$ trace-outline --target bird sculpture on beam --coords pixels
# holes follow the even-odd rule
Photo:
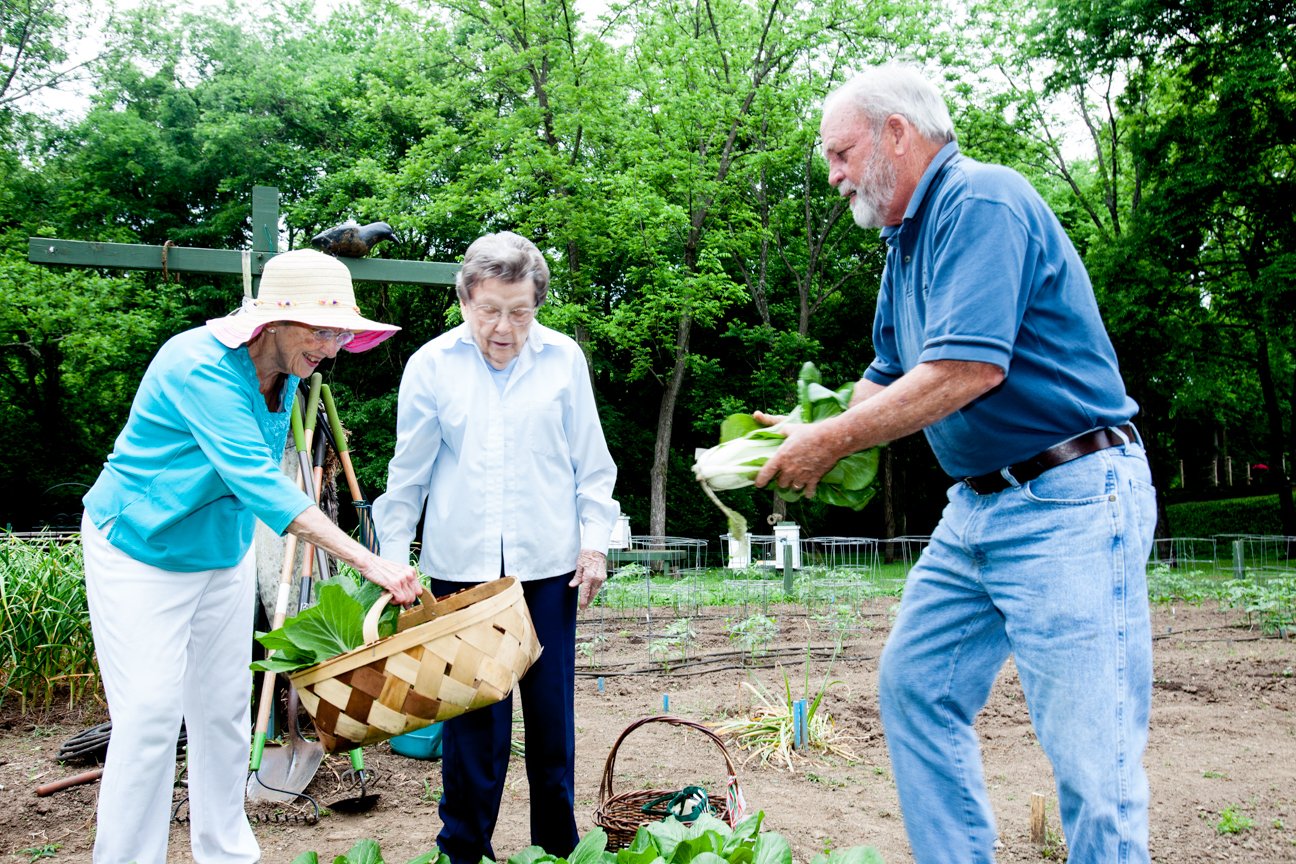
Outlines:
[[[394,240],[395,236],[391,226],[385,222],[375,222],[362,226],[353,220],[349,220],[339,225],[322,232],[311,239],[311,245],[323,252],[339,257],[359,258],[367,255],[377,243],[387,240]]]

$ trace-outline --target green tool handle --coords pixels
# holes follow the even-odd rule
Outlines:
[[[306,406],[305,425],[306,430],[313,433],[316,427],[320,395],[322,384],[322,373],[316,372],[310,376],[309,392]]]
[[[305,452],[306,448],[299,400],[294,400],[292,411],[291,422],[292,432],[296,449],[299,453]]]
[[[331,391],[328,385],[323,385],[321,389],[321,395],[323,399],[328,420],[333,433],[334,442],[340,453],[349,453],[349,447],[345,436]]]
[[[364,767],[361,748],[356,748],[350,751],[350,758],[353,769],[357,771],[362,771]]]
[[[259,731],[255,734],[249,770],[255,772],[259,770],[266,741],[266,731]]]

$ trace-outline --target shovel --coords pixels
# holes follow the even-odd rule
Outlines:
[[[283,745],[272,742],[267,746],[266,735],[273,696],[275,673],[265,672],[246,794],[253,801],[287,803],[295,800],[312,780],[325,755],[322,743],[307,741],[301,737],[298,722],[298,700],[296,690],[290,688],[288,700],[288,743]],[[279,629],[285,620],[296,549],[296,536],[290,534],[287,540],[272,629]],[[302,419],[295,403],[291,420],[295,444],[300,454],[305,446]],[[303,583],[299,592],[299,612],[307,587]],[[304,478],[306,485],[311,486],[308,473]]]

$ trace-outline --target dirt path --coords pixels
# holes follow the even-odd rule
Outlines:
[[[1154,701],[1146,765],[1152,785],[1151,842],[1154,861],[1296,862],[1296,645],[1228,628],[1237,613],[1181,608],[1154,612],[1154,632],[1176,631],[1156,643]],[[876,846],[889,864],[911,861],[877,712],[875,671],[886,628],[878,626],[847,647],[852,659],[838,661],[832,676],[843,681],[824,702],[839,728],[849,733],[858,759],[799,763],[795,773],[749,763],[740,772],[748,804],[767,813],[766,827],[789,838],[798,864],[806,864],[822,849],[864,844]],[[44,848],[50,861],[90,862],[96,785],[37,799],[30,790],[37,784],[85,769],[52,761],[61,740],[102,718],[91,715],[10,716],[0,717],[0,852],[24,863]],[[327,815],[318,825],[257,825],[266,864],[287,864],[302,851],[313,850],[329,861],[363,837],[377,838],[388,863],[399,864],[432,847],[440,823],[432,799],[440,786],[440,765],[403,759],[383,745],[366,752],[366,761],[381,773],[379,807],[364,816]],[[601,695],[593,678],[577,679],[577,819],[582,832],[590,828],[604,761],[619,732],[638,716],[661,711],[663,694],[669,694],[672,714],[706,722],[737,711],[743,672],[732,670],[699,675],[608,677]],[[1049,828],[1060,836],[1051,771],[1033,734],[1015,669],[1007,665],[977,723],[1002,843],[1001,862],[1060,858],[1064,844],[1039,849],[1029,842],[1030,794],[1036,791],[1050,796]],[[650,725],[627,740],[618,757],[615,789],[675,787],[695,782],[718,790],[723,784],[723,759],[702,736]],[[514,760],[494,842],[503,858],[528,845],[528,790],[521,762]],[[644,646],[632,634],[613,637],[605,663],[642,658]],[[169,862],[191,862],[186,827],[172,826]],[[698,621],[702,652],[726,648],[714,622]],[[327,802],[337,795],[332,772],[321,772],[310,790]],[[1230,806],[1241,832],[1220,834],[1215,827]],[[783,681],[777,669],[754,673],[766,685]],[[816,664],[812,689],[826,666]]]

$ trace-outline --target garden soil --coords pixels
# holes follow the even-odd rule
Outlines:
[[[1151,851],[1155,861],[1294,862],[1296,854],[1296,642],[1269,638],[1237,626],[1238,612],[1207,608],[1155,609],[1155,674],[1150,743],[1145,762],[1151,782]],[[794,770],[749,761],[739,770],[748,805],[766,811],[765,827],[789,838],[797,864],[807,864],[823,849],[865,844],[877,847],[888,864],[911,861],[877,709],[877,658],[886,636],[885,613],[879,613],[870,629],[852,636],[831,671],[838,684],[823,703],[856,759],[795,760]],[[60,765],[52,758],[62,740],[104,718],[97,712],[20,714],[6,704],[0,727],[0,853],[16,861],[90,862],[97,784],[36,799],[33,787],[86,769]],[[670,714],[709,723],[750,708],[753,697],[739,686],[750,679],[780,691],[783,678],[778,668],[706,670],[729,662],[684,668],[672,674],[606,675],[603,693],[592,676],[577,680],[577,822],[582,832],[591,828],[605,759],[618,735],[634,719],[662,711],[662,697],[669,694]],[[999,861],[1061,860],[1065,855],[1051,769],[1035,738],[1018,678],[1010,661],[977,720],[990,792],[1000,831]],[[399,864],[431,848],[440,825],[434,801],[441,787],[439,764],[405,759],[383,745],[366,751],[366,763],[379,771],[380,804],[366,815],[327,814],[318,824],[255,824],[266,864],[286,864],[303,851],[315,850],[325,861],[345,852],[360,838],[377,838],[386,861]],[[697,733],[652,723],[631,735],[620,748],[613,789],[674,788],[696,783],[718,791],[723,785],[724,761],[715,745]],[[513,759],[493,844],[500,859],[528,845],[528,786],[521,760]],[[600,660],[609,668],[641,668],[649,658],[639,622],[605,622],[609,638]],[[692,655],[729,650],[722,618],[693,619],[700,636]],[[346,766],[343,757],[330,757],[309,790],[322,802],[343,796],[336,777]],[[1032,845],[1029,832],[1031,793],[1048,795],[1048,845]],[[774,648],[805,648],[807,618],[784,613]],[[186,825],[172,825],[169,862],[191,862]],[[792,654],[787,666],[797,697],[803,687],[802,666]],[[826,671],[827,662],[815,662],[810,675],[812,692]]]

